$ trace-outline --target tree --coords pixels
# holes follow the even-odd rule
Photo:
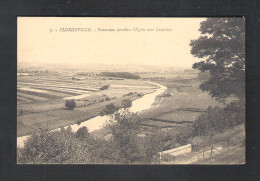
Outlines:
[[[77,138],[83,141],[84,140],[90,136],[88,128],[85,126],[80,128],[79,128],[76,133],[77,134],[75,134]]]
[[[74,99],[69,99],[71,100],[66,100],[65,105],[68,109],[72,110],[76,107],[76,103]]]
[[[207,18],[207,20],[202,22],[199,30],[202,35],[196,40],[192,40],[190,44],[191,48],[191,54],[198,58],[202,58],[203,60],[199,62],[193,64],[193,68],[201,71],[210,73],[210,78],[206,81],[201,84],[200,87],[203,91],[208,91],[210,95],[220,101],[224,102],[227,97],[231,96],[235,96],[241,100],[244,100],[245,92],[245,23],[244,18]]]
[[[59,131],[53,131],[42,129],[38,130],[29,137],[26,141],[24,147],[18,150],[18,163],[35,164],[57,164],[64,163],[68,164],[77,163],[91,163],[92,157],[87,147],[85,146],[87,143],[80,141],[71,130],[71,126],[66,129],[63,128]]]
[[[124,108],[128,108],[132,106],[132,100],[130,99],[124,99],[121,103],[121,104],[123,107]]]
[[[140,153],[138,147],[138,134],[140,131],[140,126],[139,121],[136,114],[128,111],[129,110],[125,110],[125,111],[118,113],[117,113],[113,115],[111,120],[107,123],[107,126],[111,132],[113,137],[113,142],[117,150],[119,151],[122,162],[126,163],[130,163],[137,160]]]

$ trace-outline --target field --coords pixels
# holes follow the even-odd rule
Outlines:
[[[139,97],[137,94],[145,94],[153,92],[156,87],[146,81],[140,80],[132,80],[128,79],[122,80],[111,79],[102,77],[82,77],[72,80],[72,76],[63,76],[59,75],[55,76],[26,76],[18,77],[17,86],[17,122],[18,126],[17,131],[18,136],[30,134],[37,128],[46,128],[53,129],[64,126],[81,122],[96,116],[110,103],[114,103],[120,107],[122,100],[127,98],[133,100]],[[74,110],[67,110],[65,107],[65,103],[66,99],[75,99],[77,105]],[[100,88],[105,85],[110,85],[108,89],[104,90],[100,90]],[[133,93],[130,95],[126,95],[129,93]]]
[[[225,105],[218,102],[212,98],[206,92],[202,92],[199,88],[200,80],[192,78],[194,79],[184,79],[182,80],[168,79],[157,81],[159,83],[167,87],[168,88],[163,94],[158,96],[154,107],[146,111],[139,116],[144,120],[142,124],[145,126],[159,128],[157,127],[165,128],[169,128],[178,127],[181,125],[190,125],[199,115],[205,111],[208,106],[219,106],[221,107]]]

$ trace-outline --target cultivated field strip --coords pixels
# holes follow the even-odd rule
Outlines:
[[[34,89],[30,87],[20,87],[19,85],[18,89],[24,90],[27,91],[25,90],[36,92],[42,93],[46,93],[46,91],[44,90]]]
[[[18,96],[17,97],[17,102],[20,103],[18,102],[24,103],[28,103],[33,102],[31,100]]]
[[[54,88],[48,88],[42,87],[38,86],[40,87],[35,87],[35,88],[43,90],[46,90],[50,92],[50,94],[56,95],[62,97],[67,97],[71,96],[82,95],[82,94],[71,92],[66,91],[62,90],[52,89]]]
[[[36,85],[32,84],[30,85],[26,85],[24,86],[28,86],[32,87],[37,88],[38,85],[39,88],[43,88],[47,87],[51,89],[52,90],[60,90],[64,92],[64,93],[68,92],[69,93],[84,94],[89,91],[82,91],[75,89],[66,88],[60,87],[56,87],[55,85],[51,86],[53,85],[42,85],[40,84]]]
[[[45,91],[44,94],[48,94],[63,98],[64,97],[66,97],[78,95],[80,94],[72,93],[67,93],[69,92],[64,93],[59,91],[56,91],[52,89],[44,88],[37,87],[33,87],[32,91],[35,92],[34,90],[37,89],[37,90],[41,90]],[[21,90],[23,90],[22,88]]]
[[[20,97],[28,99],[34,101],[44,101],[49,100],[47,98],[36,96],[31,94],[27,94],[19,92],[17,92],[17,95]]]
[[[81,91],[79,90],[83,90],[81,92],[86,91],[96,91],[99,89],[88,88],[90,87],[83,88],[85,87],[74,86],[66,84],[61,85],[48,83],[29,83],[19,82],[16,84],[21,85],[25,85],[40,86],[52,87],[59,88],[63,88],[68,90],[72,90],[80,92]]]
[[[54,80],[56,79],[41,79],[43,78],[39,79],[29,80],[26,81],[26,80],[22,82],[31,82],[40,83],[38,82],[43,83],[49,83],[53,84],[54,82],[55,84],[70,85],[81,86],[85,87],[87,86],[89,88],[94,88],[98,89],[100,87],[96,85],[95,82],[90,82],[74,81],[67,81],[58,79]]]
[[[56,99],[61,97],[58,96],[54,96],[56,95],[42,93],[29,91],[23,90],[19,90],[18,88],[17,93],[19,92],[22,93],[36,96],[45,98],[50,99]]]
[[[86,83],[70,82],[71,83],[63,82],[52,81],[46,80],[36,80],[38,79],[28,82],[23,82],[26,83],[34,83],[38,84],[37,83],[49,85],[53,85],[69,87],[76,88],[80,89],[81,88],[92,90],[95,91],[93,90],[97,90],[101,87],[99,86],[89,84],[91,83]]]

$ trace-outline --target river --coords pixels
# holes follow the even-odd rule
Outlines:
[[[164,92],[167,88],[167,87],[161,85],[156,83],[150,82],[148,83],[155,85],[159,87],[155,92],[148,94],[147,94],[140,98],[133,101],[132,104],[132,105],[129,109],[129,111],[136,113],[141,112],[145,110],[150,109],[155,101],[155,97]],[[93,132],[94,131],[102,128],[105,124],[111,117],[111,115],[106,115],[102,116],[97,116],[93,118],[80,123],[81,124],[76,124],[70,125],[71,127],[73,132],[75,132],[80,128],[85,126],[88,128],[89,132]],[[26,140],[30,135],[25,135],[27,136],[22,136],[17,138],[17,147],[18,147],[22,148],[24,145],[24,143]],[[57,131],[61,129],[59,128],[52,131]],[[64,127],[67,128],[68,126]],[[118,110],[121,111],[121,110],[122,109]]]

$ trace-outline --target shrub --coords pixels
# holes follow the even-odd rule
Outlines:
[[[128,96],[130,96],[134,94],[133,92],[130,92],[124,95],[123,96],[123,97]]]
[[[108,97],[107,98],[106,96],[105,101],[110,101],[112,99]]]
[[[160,96],[162,97],[171,97],[171,94],[170,93],[166,93],[162,95]]]
[[[110,84],[106,85],[105,85],[100,88],[100,90],[104,90],[109,88],[110,86]]]
[[[132,100],[128,99],[124,99],[121,103],[121,104],[123,107],[124,108],[128,108],[132,106]]]
[[[65,105],[69,110],[73,110],[76,106],[76,103],[74,99],[69,99],[71,100],[66,100]]]
[[[24,112],[22,108],[21,110],[20,110],[18,115],[20,116],[24,114]]]
[[[88,129],[85,125],[84,127],[79,128],[75,135],[78,139],[83,140],[89,137],[90,136],[89,133]]]
[[[108,114],[112,114],[113,113],[119,109],[117,106],[112,103],[111,103],[107,105],[106,105],[105,109],[101,112],[99,113],[102,115]]]
[[[165,162],[173,161],[177,158],[176,157],[172,155],[168,154],[163,154],[161,157],[162,161],[167,161]]]
[[[142,97],[144,95],[142,93],[138,93],[137,95],[138,97]]]

